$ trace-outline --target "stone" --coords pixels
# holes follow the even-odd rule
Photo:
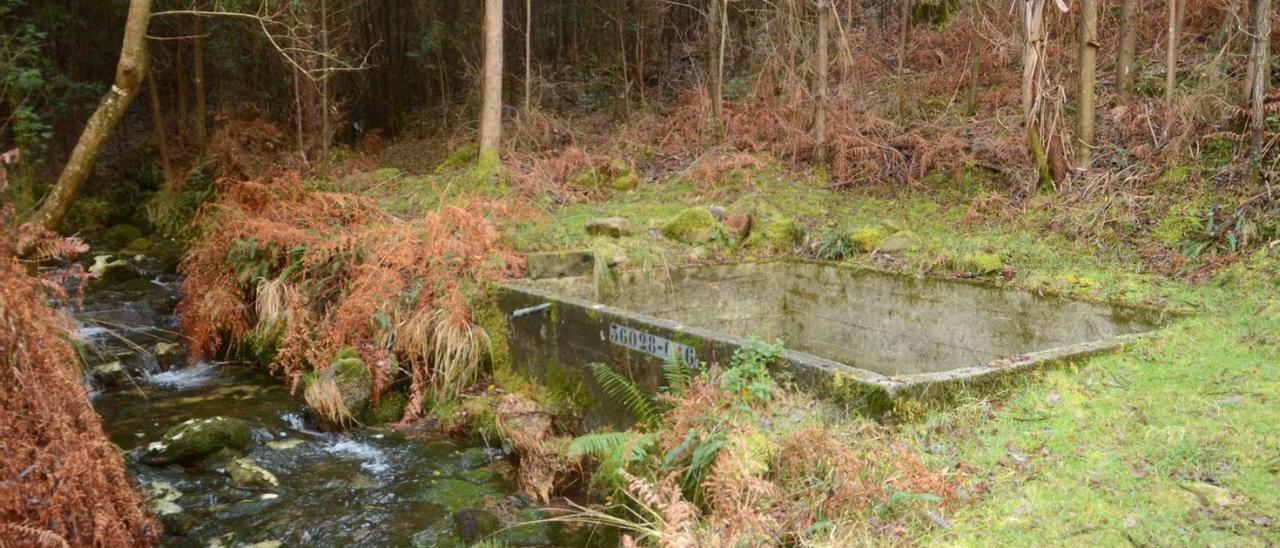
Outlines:
[[[448,511],[452,511],[475,506],[480,503],[485,496],[491,494],[492,490],[488,487],[475,484],[458,478],[445,478],[436,480],[431,480],[427,488],[421,495],[422,499],[442,507]]]
[[[467,544],[473,544],[491,535],[501,527],[501,522],[498,517],[491,512],[477,508],[467,508],[455,512],[452,517],[452,525],[454,533]]]
[[[993,274],[1002,270],[1004,265],[1002,259],[998,255],[987,253],[975,253],[965,255],[960,262],[960,269],[978,276]]]
[[[714,217],[717,222],[724,222],[728,214],[725,208],[717,205],[712,205],[707,208],[708,212]]]
[[[918,241],[916,234],[910,231],[903,230],[895,233],[883,241],[878,247],[878,251],[885,253],[901,253],[909,250],[915,247]]]
[[[311,408],[311,412],[331,429],[340,429],[346,426],[353,418],[362,417],[372,397],[374,384],[373,376],[353,347],[344,347],[335,356],[329,367],[304,377],[304,398]],[[329,401],[334,399],[330,395],[335,388],[340,401]]]
[[[232,484],[241,489],[256,490],[267,490],[279,486],[279,482],[275,475],[263,468],[250,458],[238,458],[233,460],[227,465],[226,470],[231,479]]]
[[[304,444],[304,440],[296,438],[289,438],[285,439],[271,441],[266,444],[267,447],[274,450],[288,450],[296,448]]]
[[[662,225],[661,232],[666,238],[681,243],[694,245],[707,243],[715,239],[719,231],[719,225],[714,216],[706,208],[695,207],[686,209]]]
[[[789,251],[804,239],[804,231],[797,222],[771,207],[761,207],[757,216],[749,238],[746,243],[750,247],[760,249],[774,253],[781,253]]]
[[[855,247],[860,251],[864,253],[870,252],[878,248],[884,242],[885,238],[884,232],[878,227],[872,226],[864,226],[851,231],[849,236]]]
[[[110,284],[122,282],[136,277],[136,274],[128,262],[122,259],[112,260],[113,255],[105,254],[93,256],[93,264],[88,267],[89,274],[99,283]]]
[[[360,421],[367,425],[385,424],[398,421],[402,417],[407,401],[403,393],[396,391],[388,391],[381,394],[377,405],[368,406]]]
[[[1227,507],[1233,505],[1235,501],[1231,493],[1227,490],[1218,486],[1203,482],[1185,482],[1180,484],[1181,487],[1195,496],[1202,506],[1211,507]]]
[[[250,426],[245,420],[218,416],[209,418],[188,420],[169,429],[161,439],[141,448],[138,460],[144,464],[155,466],[196,461],[225,449],[232,450],[242,450],[249,446],[250,438]]]
[[[726,215],[724,222],[725,226],[729,229],[730,233],[740,240],[745,240],[749,235],[752,229],[753,223],[753,215],[749,213],[738,213]]]
[[[185,360],[185,352],[181,344],[177,343],[163,342],[158,342],[153,349],[153,354],[161,368],[168,369],[182,365]]]
[[[586,275],[591,273],[594,265],[594,252],[590,250],[575,250],[571,251],[530,253],[525,255],[526,263],[525,276],[532,279],[571,277]]]
[[[129,377],[120,361],[114,361],[93,367],[90,371],[90,377],[95,385],[104,388],[119,388],[129,383]]]
[[[124,224],[120,224],[111,227],[105,231],[101,239],[103,244],[109,248],[119,250],[125,248],[135,241],[143,237],[141,231],[132,225]]]
[[[595,236],[606,236],[614,238],[632,235],[635,231],[629,220],[621,217],[605,217],[591,220],[586,224],[585,229],[588,234]]]

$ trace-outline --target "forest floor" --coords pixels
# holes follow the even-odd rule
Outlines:
[[[1280,533],[1280,410],[1280,302],[1276,298],[1280,248],[1270,245],[1250,254],[1231,254],[1185,263],[1158,243],[1171,222],[1152,220],[1150,233],[1135,237],[1085,236],[1065,228],[1060,215],[1092,207],[1035,197],[1013,207],[975,178],[940,181],[928,191],[905,188],[856,192],[828,190],[821,172],[797,173],[767,163],[731,171],[709,185],[675,177],[624,192],[603,191],[583,200],[558,205],[544,196],[520,196],[462,169],[415,176],[390,168],[364,174],[362,184],[334,184],[376,197],[387,210],[408,212],[433,207],[474,190],[495,197],[507,194],[528,206],[499,225],[519,251],[591,248],[623,250],[629,267],[741,259],[756,253],[727,243],[690,247],[668,241],[659,234],[658,226],[689,206],[729,206],[745,198],[766,203],[803,224],[809,236],[793,253],[809,255],[821,234],[865,226],[916,233],[918,244],[894,255],[853,253],[847,264],[949,277],[957,258],[979,253],[999,256],[1004,266],[991,280],[1008,287],[1102,301],[1151,305],[1189,312],[1156,335],[1114,353],[1073,363],[946,409],[934,409],[892,426],[894,440],[906,440],[930,465],[966,470],[963,503],[910,535],[932,542],[1019,544],[1098,543],[1239,545],[1274,543]],[[639,229],[636,235],[617,239],[589,236],[583,228],[590,219],[623,216]]]

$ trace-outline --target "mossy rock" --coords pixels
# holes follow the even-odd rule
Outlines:
[[[364,416],[372,397],[374,385],[373,375],[365,365],[354,348],[346,346],[335,355],[334,360],[328,368],[303,377],[303,392],[316,415],[327,427],[338,428],[346,425],[351,419]],[[331,388],[315,386],[332,383],[336,387],[341,399],[341,408],[337,408],[329,398],[312,392],[312,388],[325,388],[326,392]],[[325,401],[322,405],[312,399],[321,396]]]
[[[694,245],[707,243],[715,239],[720,230],[719,224],[707,209],[699,207],[692,207],[684,210],[676,216],[662,225],[661,231],[664,236],[671,240],[686,244]]]
[[[775,253],[787,252],[804,239],[804,231],[800,224],[772,207],[762,206],[757,213],[755,225],[746,242],[747,246]]]
[[[367,407],[361,421],[366,424],[384,424],[398,421],[403,415],[407,401],[404,394],[398,391],[389,391],[381,394],[377,404]]]
[[[95,385],[105,388],[119,388],[129,383],[129,377],[120,361],[115,361],[93,367],[89,373]]]
[[[462,479],[452,478],[431,480],[427,487],[420,495],[422,500],[435,504],[449,511],[454,511],[465,508],[477,506],[485,496],[495,493],[492,489],[486,486],[478,485]]]
[[[878,246],[878,250],[885,253],[899,253],[908,251],[916,246],[919,241],[919,237],[914,232],[907,230],[901,230],[888,237]]]
[[[501,528],[502,524],[499,518],[491,512],[478,508],[466,508],[455,512],[451,517],[453,533],[466,544],[473,544],[492,535]]]
[[[440,163],[436,170],[437,172],[450,171],[471,167],[476,161],[479,155],[479,150],[477,145],[473,143],[467,143],[455,148],[445,160]]]
[[[128,224],[120,224],[111,227],[105,231],[102,237],[102,243],[109,248],[118,250],[126,248],[131,242],[143,238],[142,232],[137,228]]]
[[[226,470],[231,479],[232,484],[241,489],[256,490],[268,490],[279,486],[279,482],[275,475],[263,468],[250,458],[238,458],[233,460],[227,465]]]
[[[122,251],[129,254],[142,254],[150,251],[152,245],[151,241],[145,238],[136,238],[129,243]]]
[[[998,255],[989,253],[972,253],[962,256],[957,265],[958,268],[971,274],[980,276],[994,274],[1000,272],[1004,266],[1002,258]]]
[[[633,190],[639,186],[639,180],[631,171],[610,180],[608,183],[608,187],[614,191],[623,192],[627,192]]]
[[[250,428],[247,422],[240,419],[218,416],[204,419],[191,419],[169,429],[161,439],[142,448],[138,461],[148,465],[165,465],[173,463],[186,463],[196,461],[225,449],[242,450],[248,447],[250,440]]]
[[[859,251],[867,253],[877,249],[885,240],[885,233],[880,227],[874,226],[865,226],[856,229],[850,232],[850,240]]]

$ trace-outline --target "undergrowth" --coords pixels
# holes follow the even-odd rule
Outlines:
[[[185,298],[179,306],[184,331],[191,339],[191,359],[215,354],[247,340],[275,349],[266,359],[296,389],[305,373],[327,368],[341,348],[352,347],[374,378],[372,403],[393,383],[408,382],[405,420],[419,416],[430,403],[446,401],[475,379],[489,341],[487,333],[472,320],[470,302],[482,296],[484,284],[520,272],[524,263],[501,239],[487,218],[505,211],[501,203],[464,199],[461,205],[444,204],[408,221],[384,213],[371,199],[357,195],[309,189],[297,174],[280,173],[257,180],[221,180],[215,200],[200,211],[198,235],[183,265]],[[337,407],[331,423],[350,422]],[[397,375],[397,362],[409,365],[403,375]]]
[[[767,368],[779,357],[782,346],[752,339],[736,352],[726,370],[711,367],[696,375],[676,358],[665,364],[666,389],[655,398],[645,395],[630,380],[602,365],[592,366],[593,374],[611,395],[625,403],[637,417],[636,427],[625,432],[597,432],[578,437],[566,449],[570,457],[589,457],[596,465],[594,484],[614,502],[605,509],[583,509],[566,519],[616,527],[630,534],[623,543],[671,546],[806,545],[905,541],[951,507],[962,474],[924,462],[905,442],[890,442],[888,429],[863,419],[840,421],[813,411],[822,405],[772,377]]]

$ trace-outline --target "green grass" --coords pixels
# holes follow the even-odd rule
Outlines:
[[[773,167],[736,176],[737,184],[700,186],[685,181],[651,182],[601,201],[548,207],[541,217],[503,221],[501,229],[521,251],[594,247],[583,226],[593,217],[623,216],[639,229],[636,235],[617,241],[634,268],[709,258],[732,260],[752,257],[758,252],[719,242],[699,250],[665,241],[656,228],[688,206],[714,204],[728,208],[743,199],[759,199],[800,222],[812,237],[844,227],[875,225],[919,234],[919,245],[892,262],[871,254],[855,253],[846,263],[946,276],[959,259],[978,254],[997,255],[1012,274],[988,276],[992,282],[1041,293],[1172,308],[1192,312],[1158,334],[1121,351],[1030,376],[997,392],[898,426],[897,433],[928,454],[937,465],[963,469],[968,500],[947,512],[948,525],[914,532],[925,542],[964,545],[1124,544],[1257,545],[1280,542],[1280,354],[1280,301],[1276,300],[1280,250],[1264,251],[1196,286],[1156,273],[1141,259],[1137,247],[1170,247],[1155,234],[1079,236],[1053,228],[1054,198],[1035,197],[1048,207],[1023,209],[1011,215],[969,214],[974,190],[984,185],[968,174],[951,181],[935,176],[937,192],[908,191],[894,197],[827,190],[820,174],[796,176]],[[1226,506],[1196,496],[1206,483],[1226,489]],[[397,198],[410,208],[429,204],[421,185],[415,187],[414,199]]]

